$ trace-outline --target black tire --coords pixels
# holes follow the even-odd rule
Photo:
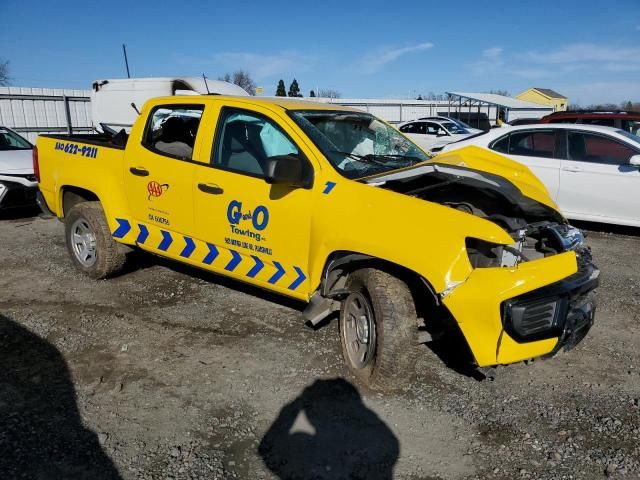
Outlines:
[[[367,268],[353,272],[347,280],[346,287],[352,294],[343,301],[340,314],[340,336],[344,360],[352,374],[360,384],[374,390],[396,390],[406,388],[414,375],[417,355],[418,324],[416,310],[412,295],[406,283],[394,276],[380,270]],[[349,301],[358,303],[363,298],[367,300],[372,311],[374,327],[371,344],[376,347],[364,365],[358,365],[352,360],[353,354],[349,355],[348,335]],[[352,352],[354,342],[350,341]]]
[[[76,204],[65,216],[65,238],[68,252],[76,268],[94,279],[101,279],[111,276],[123,268],[126,255],[118,249],[118,245],[113,239],[100,202],[92,201]],[[74,246],[73,231],[78,225],[84,225],[94,238],[94,255],[93,261],[82,262]]]

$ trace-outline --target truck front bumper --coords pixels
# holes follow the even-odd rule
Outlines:
[[[598,286],[599,270],[589,261],[583,261],[578,269],[575,252],[567,252],[540,260],[522,263],[517,268],[482,268],[474,270],[467,280],[442,300],[445,305],[456,319],[479,367],[511,363],[536,357],[552,355],[563,349],[571,348],[584,338],[594,321],[595,305],[591,292]]]

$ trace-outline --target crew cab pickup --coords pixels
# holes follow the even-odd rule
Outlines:
[[[64,221],[68,251],[74,264],[93,278],[109,277],[123,266],[128,245],[309,303],[303,317],[315,325],[339,310],[340,336],[345,363],[358,381],[372,388],[386,389],[405,384],[414,371],[421,330],[445,326],[463,335],[471,360],[481,368],[553,354],[580,341],[592,325],[595,308],[591,296],[599,277],[581,233],[567,223],[539,180],[528,169],[497,154],[471,146],[433,159],[398,131],[372,115],[349,108],[297,100],[215,96],[153,98],[145,104],[129,135],[41,135],[33,158],[42,196],[49,209]]]

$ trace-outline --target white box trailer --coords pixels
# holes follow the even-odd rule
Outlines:
[[[104,131],[105,127],[115,130],[124,128],[128,133],[138,114],[132,103],[140,110],[148,99],[161,96],[217,94],[240,96],[245,96],[249,95],[245,90],[238,86],[227,82],[196,77],[157,77],[151,78],[109,79],[94,81],[91,96],[91,113],[93,127],[100,131]]]

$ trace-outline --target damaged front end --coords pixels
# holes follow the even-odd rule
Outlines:
[[[514,184],[500,176],[463,167],[432,163],[412,170],[375,178],[368,181],[381,187],[455,209],[484,219],[501,227],[512,239],[511,243],[497,244],[474,236],[472,231],[464,240],[471,272],[466,280],[449,285],[440,294],[440,299],[455,318],[469,345],[479,366],[503,364],[555,353],[563,347],[570,348],[583,338],[593,323],[595,308],[592,293],[597,286],[599,271],[593,264],[590,249],[585,245],[582,232],[568,224],[550,201],[546,203],[524,195]]]

